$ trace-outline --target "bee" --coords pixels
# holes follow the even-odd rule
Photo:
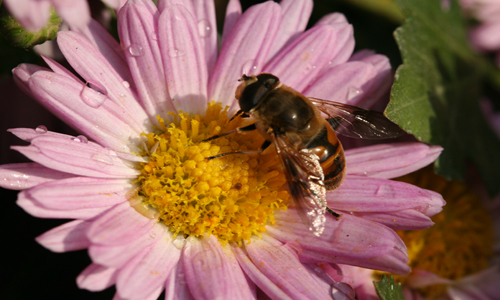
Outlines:
[[[343,148],[337,136],[339,134],[346,136],[366,139],[391,138],[406,134],[403,130],[389,120],[381,113],[331,101],[307,97],[292,88],[282,84],[277,76],[265,72],[255,76],[243,76],[234,96],[239,100],[240,109],[233,118],[237,116],[254,118],[255,122],[247,126],[211,137],[207,141],[236,132],[257,130],[266,140],[259,150],[260,153],[273,143],[286,177],[291,196],[299,214],[305,224],[316,236],[320,236],[324,230],[326,219],[325,215],[327,211],[337,219],[341,216],[327,207],[325,197],[326,191],[338,188],[345,176],[345,160]],[[249,152],[232,152],[210,157],[211,159],[230,154]]]

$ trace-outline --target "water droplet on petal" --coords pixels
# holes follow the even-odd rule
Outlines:
[[[359,88],[352,86],[350,87],[349,88],[347,97],[347,101],[350,101],[356,97],[361,94],[362,91]]]
[[[186,239],[184,237],[178,236],[172,242],[174,246],[180,250],[182,250],[184,247],[186,243]]]
[[[127,49],[130,55],[135,56],[141,56],[145,53],[143,53],[143,49],[140,45],[136,44],[131,44]]]
[[[111,157],[109,155],[102,153],[96,153],[91,156],[91,159],[98,162],[108,165],[113,165],[113,161]]]
[[[127,81],[123,81],[122,84],[125,88],[129,88],[130,87],[130,83]]]
[[[209,36],[210,35],[212,30],[210,22],[206,19],[203,19],[198,22],[198,28],[200,36],[204,38]]]
[[[242,68],[241,73],[247,75],[256,75],[257,67],[254,60],[249,60],[243,64]]]
[[[43,125],[40,125],[36,127],[35,131],[40,134],[44,134],[48,132],[48,131],[47,127]]]
[[[172,57],[179,57],[184,55],[187,53],[183,50],[179,49],[172,49],[168,51],[169,56]]]
[[[82,135],[78,135],[77,137],[73,138],[73,141],[77,142],[86,143],[84,144],[88,143],[88,141],[87,137]]]
[[[151,239],[155,239],[157,235],[155,232],[151,232],[149,235]]]
[[[152,32],[151,35],[151,39],[157,41],[158,40],[158,36],[156,32]]]
[[[91,82],[87,82],[87,86],[93,90],[101,94],[106,95],[108,94],[107,90],[104,86],[99,83]]]
[[[86,86],[84,86],[80,94],[80,97],[84,103],[93,108],[97,108],[101,106],[107,98],[107,96],[90,88]]]

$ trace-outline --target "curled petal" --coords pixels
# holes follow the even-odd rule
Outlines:
[[[36,241],[46,248],[54,252],[66,252],[84,249],[89,247],[90,243],[85,234],[85,232],[90,222],[82,220],[74,220],[52,229],[37,237]]]
[[[439,156],[443,149],[441,146],[431,146],[421,143],[392,143],[388,144],[382,144],[346,150],[345,153],[347,173],[351,175],[363,175],[380,178],[394,178],[408,174],[430,164]]]
[[[183,253],[183,265],[186,282],[190,289],[191,293],[195,299],[255,299],[243,272],[240,268],[236,259],[229,246],[221,246],[217,239],[212,235],[201,239],[189,238]]]
[[[407,265],[408,259],[406,252],[406,246],[394,231],[380,224],[344,213],[338,221],[328,214],[324,232],[320,237],[314,236],[302,222],[294,208],[290,208],[285,212],[276,212],[276,225],[266,227],[269,234],[282,242],[295,241],[303,250],[298,252],[302,256],[314,259],[310,262],[321,262],[321,261],[354,265],[369,268],[405,274],[411,270]]]
[[[28,95],[32,96],[32,94],[28,84],[31,77],[34,74],[38,71],[48,71],[48,69],[47,68],[36,65],[23,63],[18,66],[12,70],[13,74],[13,79],[16,84],[22,91]]]
[[[15,190],[24,190],[50,181],[72,177],[74,175],[63,172],[61,172],[48,168],[37,163],[19,163],[17,164],[6,164],[0,166],[0,187]]]
[[[347,212],[391,212],[412,209],[420,212],[428,216],[432,216],[440,212],[445,204],[445,202],[440,194],[429,190],[422,189],[418,187],[407,183],[382,179],[372,178],[361,176],[348,175],[341,186],[334,190],[328,191],[326,197],[328,206],[335,210],[339,210]]]

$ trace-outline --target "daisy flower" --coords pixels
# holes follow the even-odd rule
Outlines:
[[[432,218],[436,225],[428,229],[413,231],[400,231],[399,233],[409,248],[410,265],[414,270],[406,277],[396,276],[396,280],[403,283],[403,289],[406,300],[418,299],[485,300],[493,300],[500,299],[498,291],[498,282],[500,282],[500,217],[500,198],[490,202],[486,203],[465,184],[454,181],[448,181],[427,169],[402,177],[403,181],[413,183],[440,192],[448,203],[442,212]],[[355,290],[359,300],[367,300],[378,299],[374,288],[373,282],[379,273],[371,270],[343,265],[338,267],[339,271],[343,276],[339,279],[351,285]]]
[[[254,299],[263,293],[273,299],[328,299],[339,296],[354,297],[351,287],[333,280],[326,271],[333,262],[403,274],[410,272],[405,244],[393,229],[417,229],[432,226],[430,217],[439,212],[445,203],[439,194],[404,183],[387,180],[421,168],[433,161],[443,149],[419,143],[393,143],[346,150],[347,175],[342,186],[326,195],[328,205],[343,216],[338,220],[328,215],[324,233],[318,238],[302,223],[290,200],[284,175],[273,146],[259,155],[231,155],[209,160],[210,156],[233,151],[258,149],[265,140],[255,132],[240,133],[203,142],[206,138],[241,126],[245,121],[239,118],[229,122],[231,116],[238,108],[234,93],[242,74],[273,73],[288,85],[307,95],[367,107],[376,104],[391,86],[391,69],[386,57],[364,50],[353,55],[354,41],[352,28],[341,13],[329,15],[305,32],[313,1],[284,0],[280,4],[270,1],[251,7],[243,13],[238,1],[230,1],[227,9],[221,49],[218,53],[214,6],[211,1],[158,1],[158,7],[148,0],[129,0],[118,12],[119,44],[94,21],[85,30],[60,32],[57,41],[63,54],[79,77],[49,58],[44,58],[50,69],[25,63],[14,69],[14,78],[22,89],[83,135],[71,136],[49,131],[46,127],[10,129],[12,133],[31,145],[11,147],[31,159],[33,163],[3,165],[0,169],[2,187],[22,190],[16,203],[35,217],[76,219],[40,235],[36,240],[54,253],[87,249],[93,263],[77,277],[79,288],[97,291],[116,285],[116,299],[156,299],[164,289],[167,299]]]
[[[3,3],[14,17],[22,26],[28,30],[33,31],[39,30],[45,26],[49,19],[51,7],[55,8],[56,12],[62,19],[66,23],[72,28],[84,28],[91,20],[90,9],[87,0],[4,0]],[[113,9],[117,10],[127,1],[123,0],[103,0],[104,3]]]

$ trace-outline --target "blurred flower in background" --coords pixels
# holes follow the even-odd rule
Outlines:
[[[448,181],[432,172],[431,168],[427,168],[403,177],[399,180],[436,191],[442,194],[447,203],[442,212],[431,218],[436,224],[428,229],[413,231],[397,231],[408,247],[410,262],[413,271],[407,276],[395,276],[396,281],[403,283],[403,289],[406,300],[429,299],[474,300],[478,299],[487,300],[499,300],[498,285],[500,281],[500,197],[493,201],[482,199],[469,187],[457,181]],[[355,290],[359,300],[373,300],[378,298],[372,282],[379,277],[380,273],[365,269],[348,266],[340,266],[340,271],[343,275],[343,281],[351,285]]]

